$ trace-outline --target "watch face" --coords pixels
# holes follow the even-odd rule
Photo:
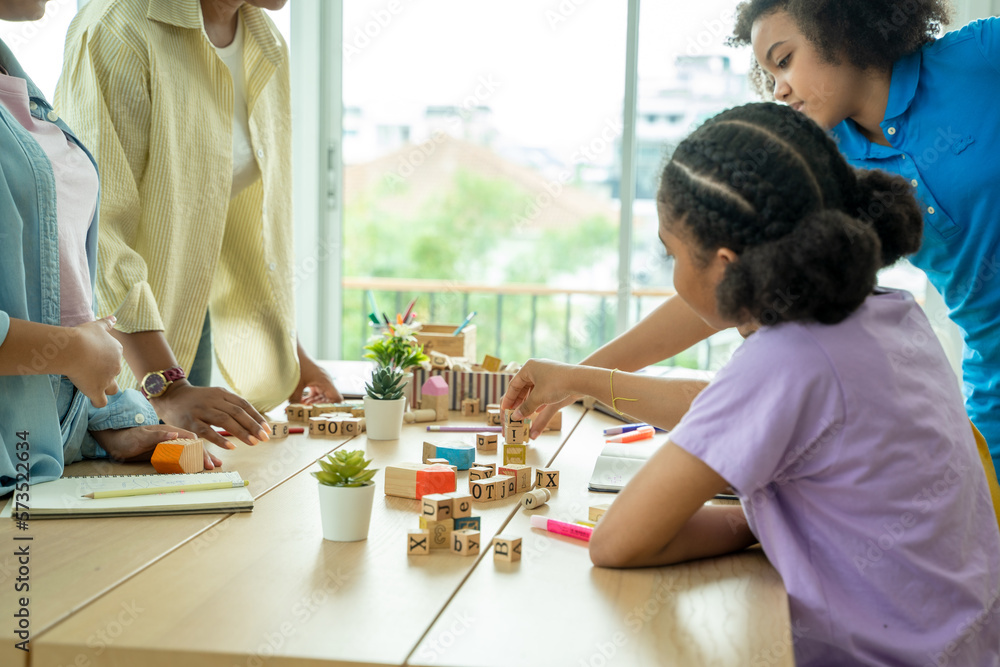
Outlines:
[[[163,376],[157,373],[158,374],[150,374],[144,381],[143,387],[148,395],[155,397],[164,391],[166,387],[166,382]]]

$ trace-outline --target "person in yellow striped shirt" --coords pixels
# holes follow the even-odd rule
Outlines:
[[[280,9],[287,0],[90,0],[72,21],[66,41],[66,56],[55,99],[56,109],[73,124],[98,161],[103,184],[99,249],[98,297],[100,316],[114,313],[128,366],[119,377],[120,386],[138,386],[149,396],[160,417],[229,449],[233,446],[210,427],[220,426],[250,445],[268,438],[263,413],[285,400],[342,400],[331,379],[304,351],[296,336],[293,291],[291,192],[291,100],[287,46],[262,9]],[[213,349],[222,375],[236,393],[208,386]]]

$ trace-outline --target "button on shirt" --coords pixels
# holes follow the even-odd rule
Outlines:
[[[931,283],[941,292],[952,318],[964,332],[966,347],[963,365],[967,411],[988,442],[995,463],[1000,465],[1000,184],[1000,123],[996,112],[1000,107],[1000,17],[977,21],[946,35],[894,64],[888,103],[882,128],[891,146],[876,145],[863,136],[850,118],[832,129],[847,160],[856,167],[882,169],[902,176],[912,184],[925,216],[924,238],[921,248],[909,261],[926,272]]]

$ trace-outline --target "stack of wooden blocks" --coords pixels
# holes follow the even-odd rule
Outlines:
[[[366,423],[363,417],[351,417],[349,413],[339,412],[331,412],[308,418],[309,432],[310,437],[324,437],[329,438],[341,436],[353,436],[366,431]]]
[[[428,555],[431,551],[448,549],[453,553],[465,556],[479,555],[480,550],[481,522],[479,517],[471,517],[472,499],[469,494],[462,492],[452,492],[424,495],[421,502],[420,529],[407,533],[407,555]]]
[[[308,424],[310,419],[325,414],[338,413],[356,418],[364,418],[363,401],[348,401],[341,403],[320,403],[309,405],[298,403],[291,403],[286,408],[286,418],[288,422]]]

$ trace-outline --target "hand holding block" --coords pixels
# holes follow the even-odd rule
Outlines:
[[[287,437],[289,434],[289,425],[287,421],[270,421],[271,439],[277,439]]]
[[[480,534],[479,530],[465,529],[455,530],[451,533],[452,543],[451,549],[454,553],[465,556],[469,556],[478,555],[480,550]]]
[[[446,494],[429,494],[422,497],[422,505],[421,516],[428,518],[430,520],[437,521],[454,518],[452,513],[453,509],[453,499]]]
[[[425,530],[407,532],[407,555],[429,555],[429,546],[430,536],[429,531]]]
[[[452,499],[452,519],[459,519],[471,516],[471,506],[472,498],[470,494],[463,492],[455,491],[444,495]]]
[[[557,489],[559,484],[559,471],[554,469],[548,469],[538,468],[536,471],[536,488]]]
[[[439,445],[434,443],[424,442],[423,447],[423,461],[427,463],[429,459],[438,458],[446,459],[453,465],[457,466],[458,470],[467,470],[472,466],[476,450],[473,445],[459,442],[448,443]]]
[[[428,530],[430,537],[429,549],[448,549],[450,546],[453,523],[452,518],[436,521],[430,520],[423,516],[420,516],[420,528]]]
[[[503,447],[503,465],[516,464],[526,464],[526,445],[522,444],[505,444]]]
[[[384,480],[384,495],[415,499],[421,499],[425,495],[436,493],[448,493],[456,490],[456,476],[454,471],[450,468],[438,465],[428,465],[421,463],[402,463],[385,467]]]
[[[480,403],[479,399],[473,398],[467,398],[462,400],[461,408],[463,416],[473,416],[479,414],[479,409]]]
[[[498,443],[498,433],[476,433],[476,447],[477,453],[480,452],[485,453],[496,452]]]
[[[157,472],[163,474],[192,473],[204,471],[204,448],[202,438],[195,439],[179,439],[160,442],[156,447],[151,458],[151,462]]]
[[[497,535],[493,540],[493,547],[494,561],[514,562],[521,560],[521,538],[515,538],[501,535]]]
[[[533,481],[532,471],[532,467],[524,464],[511,464],[498,468],[498,475],[506,475],[514,477],[516,481],[516,492],[519,493],[530,489]]]

